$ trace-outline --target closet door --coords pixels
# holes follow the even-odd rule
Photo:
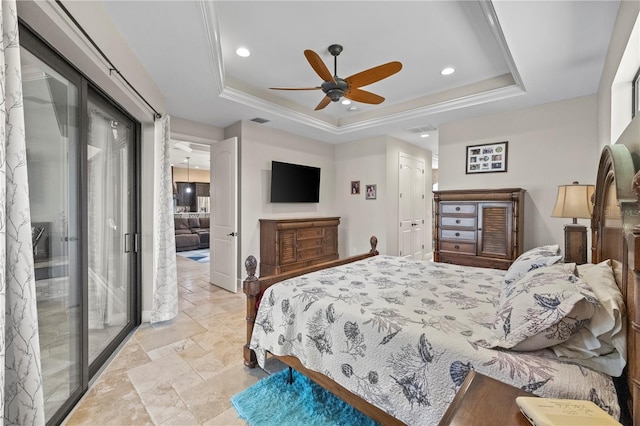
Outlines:
[[[404,154],[400,154],[399,165],[399,255],[403,257],[422,260],[424,256],[424,243],[426,210],[425,197],[425,170],[424,161],[410,157]]]

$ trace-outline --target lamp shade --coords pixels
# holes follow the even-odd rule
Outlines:
[[[582,218],[586,219],[591,218],[593,210],[593,205],[591,200],[596,188],[592,185],[585,185],[575,182],[570,185],[562,185],[558,186],[558,191],[556,204],[552,213],[552,217],[573,218]]]

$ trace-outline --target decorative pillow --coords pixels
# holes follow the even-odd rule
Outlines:
[[[600,303],[596,308],[595,312],[589,323],[568,340],[552,348],[556,355],[569,358],[573,361],[612,376],[620,376],[626,363],[627,348],[626,335],[626,313],[624,299],[617,285],[610,261],[608,260],[589,267],[578,266],[581,276],[590,287],[598,299]]]
[[[555,264],[562,258],[558,245],[547,245],[534,248],[523,253],[515,260],[509,268],[504,278],[505,284],[509,284],[517,280],[528,272],[535,269]]]
[[[566,341],[586,324],[594,314],[598,300],[585,282],[574,274],[576,265],[572,263],[549,266],[539,270],[533,270],[525,274],[521,279],[507,286],[503,287],[494,328],[495,346],[524,351],[543,349]]]

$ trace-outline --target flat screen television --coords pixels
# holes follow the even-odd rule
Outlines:
[[[320,179],[320,168],[316,167],[272,161],[271,190],[271,203],[319,203]]]

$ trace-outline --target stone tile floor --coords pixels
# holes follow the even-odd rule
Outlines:
[[[245,340],[245,299],[243,293],[230,293],[208,283],[209,265],[177,256],[180,305],[180,313],[176,319],[156,325],[142,324],[133,334],[65,420],[62,425],[247,425],[238,416],[230,401],[231,396],[255,383],[267,374],[258,368],[249,370],[243,365],[242,350]]]

